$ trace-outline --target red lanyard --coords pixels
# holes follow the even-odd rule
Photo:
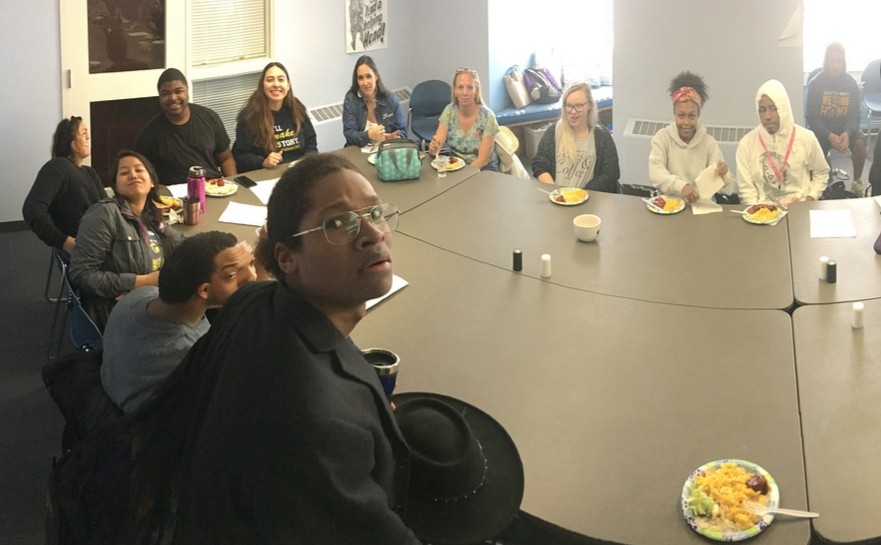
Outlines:
[[[762,146],[765,151],[765,156],[779,182],[783,182],[783,176],[781,168],[785,168],[787,164],[793,145],[796,128],[793,126],[792,131],[784,157],[781,167],[779,167],[774,159],[768,151],[761,133],[758,134],[759,139]]]

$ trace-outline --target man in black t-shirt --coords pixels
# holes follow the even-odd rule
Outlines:
[[[147,157],[155,167],[161,184],[168,185],[186,182],[189,166],[203,166],[207,178],[236,175],[237,171],[234,158],[230,149],[230,140],[223,124],[217,113],[206,107],[189,103],[188,84],[185,76],[178,69],[170,68],[162,73],[157,84],[162,112],[156,115],[141,132],[137,140],[136,149]]]

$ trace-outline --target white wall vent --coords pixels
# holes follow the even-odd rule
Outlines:
[[[630,119],[625,129],[625,136],[633,136],[650,138],[660,130],[667,126],[671,122],[667,121],[663,121],[639,119]],[[713,136],[721,144],[732,143],[736,144],[754,127],[732,126],[721,126],[705,125],[707,132]]]
[[[313,108],[308,111],[316,132],[318,143],[319,151],[328,151],[341,148],[347,145],[343,134],[342,121],[343,103],[339,103]],[[406,113],[409,108],[409,99],[412,92],[408,87],[392,91],[399,100],[406,119]]]
[[[343,111],[343,103],[334,104],[315,108],[309,110],[309,114],[315,124],[326,122],[341,118]],[[398,99],[402,104],[402,109],[407,110],[409,98],[411,93],[409,88],[401,88],[393,92]]]
[[[615,139],[618,150],[622,182],[637,184],[648,184],[648,160],[651,150],[650,140],[652,136],[669,124],[671,120],[662,120],[629,118],[624,128],[622,137],[616,130]],[[738,142],[754,127],[739,126],[705,125],[707,132],[715,137],[725,160],[732,171],[736,168],[736,151]]]

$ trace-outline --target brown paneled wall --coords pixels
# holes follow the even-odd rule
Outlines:
[[[93,102],[91,108],[92,164],[99,174],[106,187],[112,185],[113,175],[111,171],[114,158],[120,149],[133,149],[140,131],[160,110],[157,96],[143,98]]]

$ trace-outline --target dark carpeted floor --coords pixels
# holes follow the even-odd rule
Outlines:
[[[0,345],[2,352],[0,359],[0,545],[44,543],[45,487],[53,456],[60,455],[60,442],[63,420],[44,387],[41,378],[41,369],[46,360],[46,343],[54,306],[42,298],[49,261],[50,250],[29,231],[0,232],[0,253],[3,257],[0,267],[0,301],[5,309],[0,314]]]

